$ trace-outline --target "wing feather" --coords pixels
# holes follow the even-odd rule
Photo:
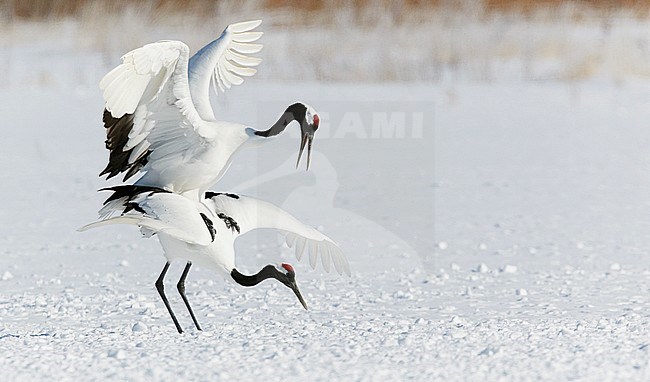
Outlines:
[[[292,233],[288,233],[286,236],[286,243],[289,248],[293,248],[295,244],[298,237],[297,235]]]
[[[233,24],[232,24],[228,27],[235,33],[240,33],[252,30],[258,27],[263,22],[260,20],[253,20],[251,21],[240,22]]]
[[[111,117],[106,124],[108,138],[106,147],[110,150],[109,163],[101,174],[108,174],[109,178],[126,171],[125,180],[139,170],[147,171],[152,169],[163,171],[181,157],[189,161],[197,151],[195,146],[215,137],[216,133],[205,126],[205,120],[214,120],[208,92],[211,82],[214,89],[223,92],[233,86],[242,84],[245,77],[253,76],[257,71],[251,67],[259,65],[261,59],[250,55],[263,49],[261,45],[252,43],[262,38],[263,32],[253,31],[261,24],[260,20],[229,24],[220,37],[189,58],[189,50],[184,43],[176,41],[163,41],[147,45],[129,52],[122,57],[122,64],[110,71],[100,82],[107,109]],[[163,124],[166,129],[182,130],[183,134],[168,132],[155,133]]]
[[[229,60],[238,65],[243,66],[258,66],[262,61],[262,59],[257,57],[249,56],[242,55],[232,50],[227,50],[225,53],[225,57]]]
[[[296,247],[296,258],[300,261],[304,255],[307,243],[307,239],[303,237],[299,237],[298,240]]]
[[[295,248],[296,258],[300,261],[305,253],[309,252],[309,263],[313,269],[317,266],[319,257],[325,271],[329,272],[332,261],[338,273],[351,275],[347,260],[340,249],[334,241],[319,231],[302,223],[286,211],[270,203],[250,197],[222,194],[211,194],[206,203],[215,211],[231,217],[237,222],[240,228],[240,233],[244,234],[254,229],[267,228],[275,229],[284,234],[287,245],[291,248]]]
[[[211,79],[212,85],[214,89],[219,89],[223,92],[225,92],[225,89],[221,81],[218,77],[219,76],[215,75],[211,77]]]
[[[109,163],[101,175],[108,174],[108,178],[127,171],[126,179],[141,169],[146,170],[153,167],[162,169],[161,164],[149,159],[155,159],[187,157],[196,152],[196,145],[214,138],[215,132],[208,128],[193,104],[190,92],[188,74],[189,49],[184,43],[177,41],[162,41],[149,44],[125,54],[122,59],[123,63],[109,72],[100,82],[108,115],[104,118],[107,131],[107,147],[110,152]],[[158,133],[158,129],[174,131],[172,132]],[[173,164],[173,160],[165,161],[167,165]],[[170,140],[176,141],[173,145],[168,144]],[[157,154],[149,156],[148,152]]]
[[[128,224],[141,226],[151,233],[163,232],[181,241],[199,245],[209,245],[213,242],[215,235],[214,229],[206,217],[198,213],[205,205],[212,211],[207,214],[211,216],[223,213],[233,219],[240,229],[237,235],[241,235],[255,229],[266,228],[275,229],[285,235],[287,246],[295,248],[297,260],[301,260],[306,251],[309,255],[309,263],[312,268],[317,267],[319,258],[324,270],[329,273],[332,262],[338,273],[350,275],[349,263],[335,242],[319,231],[302,223],[287,212],[270,203],[249,197],[226,194],[209,193],[210,197],[202,204],[185,197],[160,188],[132,185],[125,185],[109,188],[114,192],[106,201],[104,206],[100,211],[100,220],[85,226],[79,230],[83,230],[111,224]]]
[[[319,248],[318,250],[321,256],[321,262],[326,272],[329,273],[330,271],[331,256],[330,255],[329,248],[327,244],[323,242],[319,242],[318,244]]]
[[[340,274],[345,273],[349,276],[351,275],[350,268],[349,264],[347,259],[338,246],[334,245],[330,245],[329,248],[332,260],[333,260],[335,267]]]
[[[134,163],[136,163],[148,150],[150,145],[148,141],[147,142],[146,140],[141,142],[135,147],[131,151],[129,158],[129,162]]]
[[[309,261],[310,265],[314,270],[316,267],[319,253],[318,246],[318,242],[314,241],[309,241],[308,245],[309,253]]]
[[[241,85],[244,81],[243,77],[252,76],[257,72],[250,67],[259,65],[261,59],[249,55],[260,52],[262,45],[253,43],[261,38],[263,32],[252,31],[261,24],[261,20],[243,22],[229,25],[222,33],[220,37],[204,47],[191,57],[189,64],[189,77],[190,89],[195,106],[201,116],[206,119],[215,119],[211,106],[209,96],[211,84],[216,93],[223,92],[235,85]]]
[[[240,77],[234,74],[227,69],[224,64],[224,67],[220,69],[227,82],[233,85],[238,85],[242,84],[244,80]]]
[[[221,66],[219,66],[215,69],[218,71],[219,76],[223,83],[226,88],[230,89],[234,81],[232,79],[231,81],[231,76],[229,76],[227,70]]]
[[[78,231],[84,231],[89,229],[112,224],[121,224],[136,225],[156,233],[163,232],[177,239],[191,244],[206,245],[212,243],[214,233],[198,212],[196,203],[188,198],[159,189],[127,185],[113,188],[114,193],[100,212],[100,220],[81,227]],[[127,193],[119,193],[126,189]]]
[[[241,43],[248,43],[256,41],[263,36],[263,32],[243,32],[241,33],[235,33],[233,36],[233,41]]]
[[[100,81],[99,85],[100,89],[104,89],[110,85],[110,84],[121,76],[126,75],[125,71],[121,66],[117,66],[107,73]]]
[[[246,43],[233,42],[230,44],[232,45],[231,49],[241,54],[253,54],[257,53],[261,51],[263,47],[264,46],[260,44]]]
[[[257,71],[257,70],[249,67],[241,66],[234,65],[234,64],[226,60],[225,62],[224,60],[224,66],[227,70],[228,71],[238,75],[245,76],[250,76],[254,75]]]

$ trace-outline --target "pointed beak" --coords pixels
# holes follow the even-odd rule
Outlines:
[[[288,285],[291,290],[293,291],[305,310],[308,310],[308,307],[299,290],[295,279],[290,281]]]
[[[307,165],[306,170],[309,170],[311,160],[311,156],[312,144],[314,137],[314,132],[304,131],[302,134],[300,149],[299,154],[296,165],[296,170],[299,166],[300,162],[305,146],[307,145]]]

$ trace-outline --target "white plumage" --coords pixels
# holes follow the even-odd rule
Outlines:
[[[331,261],[338,273],[350,275],[350,269],[347,260],[335,242],[318,230],[303,224],[290,214],[270,203],[244,196],[229,194],[207,193],[201,203],[160,188],[134,185],[125,185],[108,188],[114,192],[105,202],[100,212],[100,220],[82,227],[80,231],[111,224],[126,224],[139,226],[146,238],[157,234],[167,261],[156,283],[156,287],[179,333],[184,332],[164,292],[164,278],[171,262],[176,259],[182,259],[187,262],[177,287],[197,329],[201,328],[185,294],[185,280],[192,265],[197,264],[229,276],[234,282],[250,288],[269,278],[274,278],[292,290],[305,309],[307,305],[298,288],[293,267],[289,264],[267,265],[254,275],[244,275],[236,269],[234,242],[240,236],[254,229],[265,228],[275,229],[286,237],[287,245],[296,249],[296,256],[299,260],[308,250],[311,266],[315,268],[319,256],[325,270],[329,273]]]
[[[228,25],[219,38],[208,44],[190,58],[188,46],[179,41],[162,41],[146,45],[125,54],[121,63],[99,82],[105,102],[104,123],[107,130],[106,148],[110,151],[109,163],[99,176],[107,174],[109,178],[126,171],[125,180],[140,171],[144,173],[134,184],[109,188],[114,192],[100,211],[100,220],[79,230],[111,224],[129,224],[139,226],[145,236],[157,235],[168,260],[157,281],[156,286],[179,332],[183,331],[165,295],[163,281],[172,259],[180,258],[188,262],[177,286],[196,326],[200,327],[184,293],[184,281],[193,263],[224,272],[240,285],[253,286],[268,278],[274,278],[293,290],[304,308],[308,308],[295,282],[295,272],[291,265],[267,266],[251,277],[240,273],[235,266],[234,242],[237,237],[256,228],[273,228],[284,234],[288,245],[295,248],[298,260],[308,251],[311,266],[315,268],[319,256],[325,270],[329,272],[331,262],[338,272],[350,274],[348,263],[337,245],[322,233],[301,223],[291,215],[272,204],[251,198],[211,193],[209,198],[204,198],[205,191],[220,178],[228,168],[234,154],[247,143],[259,142],[282,133],[291,122],[298,121],[302,133],[298,165],[303,151],[307,147],[307,170],[311,159],[310,155],[314,134],[319,125],[319,117],[311,107],[302,103],[292,103],[269,129],[259,131],[241,124],[217,121],[210,104],[210,87],[222,92],[234,85],[240,85],[245,77],[254,75],[261,59],[250,55],[261,51],[262,46],[255,43],[263,34],[253,30],[261,24],[259,20]]]
[[[287,212],[271,203],[246,196],[239,196],[238,199],[222,194],[208,199],[209,210],[222,212],[231,217],[238,223],[241,229],[241,235],[255,229],[266,228],[275,229],[285,236],[286,244],[295,250],[296,259],[300,260],[308,248],[311,268],[316,269],[318,257],[320,257],[322,265],[326,272],[330,272],[330,265],[332,261],[338,273],[350,275],[349,263],[336,243],[324,234],[312,227],[304,224]]]
[[[129,198],[125,197],[111,201],[99,212],[103,217],[98,221],[82,227],[82,231],[92,228],[112,224],[124,224],[137,225],[158,234],[164,252],[169,261],[180,258],[229,275],[235,267],[234,241],[240,236],[255,229],[270,228],[285,236],[287,245],[295,250],[296,258],[300,261],[305,253],[309,253],[309,261],[312,268],[316,268],[319,256],[326,273],[330,271],[332,262],[338,273],[350,275],[349,264],[337,244],[323,233],[302,223],[286,211],[270,203],[250,197],[230,194],[216,194],[200,203],[173,193],[145,191]],[[228,226],[218,214],[224,214],[235,222],[239,228],[239,232]],[[211,222],[216,233],[211,239],[210,231],[201,217],[201,213],[205,214]],[[124,212],[126,206],[133,203],[139,208]]]
[[[135,183],[139,185],[160,187],[199,200],[202,193],[217,181],[226,171],[234,154],[247,143],[256,141],[261,142],[282,132],[291,121],[298,121],[303,132],[302,147],[309,142],[309,150],[319,120],[313,108],[301,103],[292,104],[268,131],[259,131],[241,124],[216,120],[210,102],[210,83],[217,92],[243,83],[243,78],[254,75],[261,59],[251,55],[262,50],[262,45],[253,43],[262,36],[262,32],[252,31],[262,22],[258,20],[233,24],[227,27],[219,38],[208,44],[190,58],[188,46],[179,41],[162,41],[146,45],[122,56],[122,63],[108,73],[99,83],[105,102],[104,122],[107,132],[107,147],[110,151],[109,163],[100,175],[107,174],[109,178],[126,171],[125,180],[141,171],[145,173]]]
[[[205,213],[210,213],[204,206],[189,199],[172,193],[155,193],[143,192],[131,198],[121,198],[108,202],[100,211],[100,221],[85,226],[81,230],[107,225],[118,224],[128,224],[140,226],[144,233],[148,236],[152,233],[157,233],[162,236],[167,235],[185,243],[200,246],[211,245],[212,237],[197,208],[201,208]],[[140,211],[134,210],[123,214],[127,203],[133,203],[139,207]]]

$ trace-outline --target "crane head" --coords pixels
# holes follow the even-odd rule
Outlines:
[[[292,290],[306,311],[308,309],[307,305],[302,296],[297,285],[295,278],[295,271],[292,265],[286,263],[282,263],[277,267],[278,271],[284,276],[278,277],[279,281]]]
[[[301,102],[297,102],[288,107],[277,122],[271,126],[268,130],[260,131],[249,130],[249,134],[256,136],[266,138],[276,136],[284,131],[288,124],[296,120],[300,124],[301,134],[301,138],[300,149],[296,166],[297,169],[306,146],[307,148],[307,170],[309,169],[311,158],[311,152],[314,135],[320,124],[320,117],[312,107]]]
[[[307,165],[306,169],[308,170],[311,162],[311,152],[315,131],[319,128],[320,118],[313,108],[311,106],[304,104],[300,104],[305,108],[304,112],[304,116],[300,122],[301,130],[301,141],[299,154],[296,166],[298,168],[302,154],[306,145],[307,145]]]

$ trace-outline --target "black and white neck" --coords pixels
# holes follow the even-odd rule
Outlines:
[[[308,309],[306,304],[298,288],[295,278],[295,272],[293,267],[289,264],[282,264],[278,267],[272,265],[268,265],[263,268],[257,274],[251,275],[245,275],[241,273],[235,268],[232,269],[231,276],[235,282],[246,287],[252,287],[269,278],[274,278],[292,290],[304,308]]]
[[[245,275],[241,273],[235,268],[231,271],[231,277],[239,284],[246,287],[250,287],[255,286],[261,282],[267,279],[272,278],[276,279],[284,284],[287,280],[287,276],[283,273],[278,270],[274,265],[268,265],[263,268],[257,274],[251,275]]]
[[[267,138],[276,136],[282,133],[291,122],[296,121],[300,124],[301,131],[306,132],[310,127],[315,131],[318,127],[317,122],[314,129],[314,122],[319,120],[319,119],[313,108],[303,103],[294,103],[287,108],[280,117],[268,130],[258,131],[253,132],[257,136]]]
[[[308,171],[311,159],[311,150],[315,132],[319,127],[320,119],[312,107],[302,103],[294,103],[288,107],[278,120],[268,130],[260,131],[256,131],[251,129],[247,130],[249,137],[253,136],[263,138],[275,137],[282,133],[291,122],[298,121],[301,131],[301,140],[299,153],[296,167],[298,167],[303,151],[307,146],[307,169]]]

